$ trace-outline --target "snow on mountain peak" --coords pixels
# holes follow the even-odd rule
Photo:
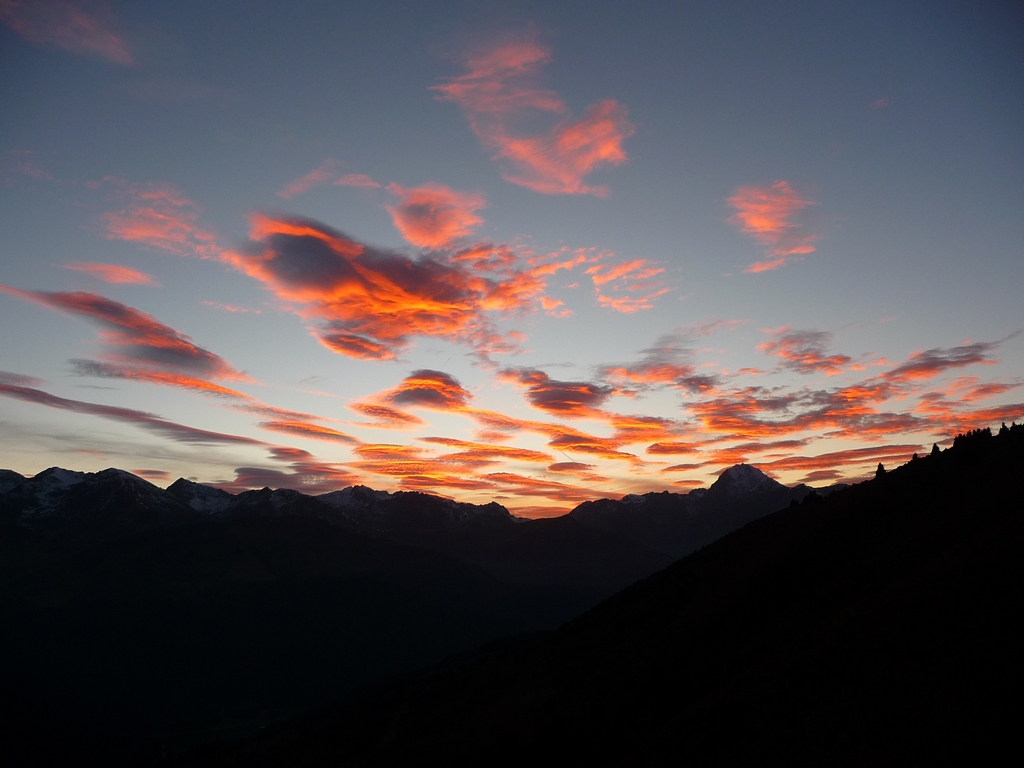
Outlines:
[[[80,483],[86,479],[87,473],[69,470],[58,467],[51,467],[37,474],[35,477],[46,481],[51,484],[54,484],[66,487]]]
[[[729,468],[723,472],[712,487],[731,496],[743,496],[784,487],[752,465],[740,464]]]

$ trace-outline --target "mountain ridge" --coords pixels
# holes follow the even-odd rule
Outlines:
[[[696,764],[732,765],[774,760],[806,764],[876,765],[927,762],[952,755],[984,760],[1015,744],[1014,697],[1024,675],[1016,628],[1024,618],[1019,592],[1024,585],[1024,509],[1019,478],[1024,476],[1024,424],[993,434],[987,429],[958,436],[951,449],[919,458],[829,498],[809,493],[802,502],[755,521],[627,589],[533,643],[442,667],[390,695],[284,728],[236,748],[210,752],[208,765],[317,765],[343,758],[348,765],[388,766],[443,758],[447,765],[519,765],[537,757],[598,765],[669,765],[685,759]]]

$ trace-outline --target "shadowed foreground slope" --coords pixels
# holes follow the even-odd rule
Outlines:
[[[1015,738],[1024,670],[1017,627],[1024,625],[1024,493],[1024,426],[992,436],[986,431],[958,438],[952,450],[925,457],[825,500],[814,497],[754,523],[619,594],[564,627],[524,647],[443,668],[387,698],[271,734],[205,759],[221,765],[385,765],[442,760],[447,764],[508,764],[539,758],[576,764],[730,764],[782,759],[823,764],[912,764],[933,755],[959,753],[976,757]]]

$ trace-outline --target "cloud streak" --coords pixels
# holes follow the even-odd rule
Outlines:
[[[99,56],[113,62],[128,66],[133,65],[135,61],[124,39],[109,28],[113,20],[109,12],[101,6],[94,12],[87,11],[78,4],[64,0],[0,0],[0,21],[32,43],[53,46],[73,53]]]
[[[101,327],[101,341],[108,351],[108,357],[114,361],[131,364],[141,364],[218,379],[237,380],[248,380],[247,376],[237,371],[224,359],[194,344],[190,338],[141,311],[98,295],[85,292],[42,292],[24,291],[0,284],[1,291],[45,307],[88,318]]]
[[[71,262],[64,265],[69,270],[85,273],[104,282],[115,284],[133,284],[149,286],[159,285],[152,276],[130,268],[111,264],[80,262]]]
[[[97,416],[111,420],[135,425],[178,442],[208,444],[236,444],[262,446],[266,443],[246,437],[204,430],[172,422],[150,413],[131,409],[92,403],[59,397],[38,389],[0,383],[0,395],[22,401],[57,409]]]

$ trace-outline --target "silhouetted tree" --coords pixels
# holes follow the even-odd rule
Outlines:
[[[936,456],[940,454],[941,450],[937,444],[938,443],[935,443],[931,452],[931,456]]]
[[[876,478],[880,477],[886,474],[886,471],[882,463],[880,462],[876,470],[875,474]]]

